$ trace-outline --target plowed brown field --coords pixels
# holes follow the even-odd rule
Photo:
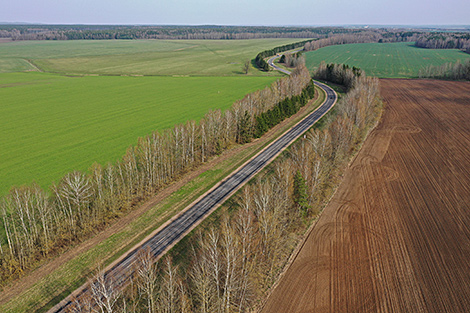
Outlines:
[[[371,133],[347,172],[339,189],[308,236],[302,248],[268,299],[262,312],[470,312],[470,83],[415,80],[381,80],[381,90],[386,106],[383,118],[377,128]]]

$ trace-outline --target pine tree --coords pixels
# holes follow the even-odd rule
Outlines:
[[[293,198],[294,202],[298,207],[302,214],[302,215],[306,215],[307,212],[310,207],[308,203],[307,187],[306,182],[302,175],[300,171],[297,171],[294,177],[294,187]]]
[[[250,116],[248,112],[249,111],[245,111],[243,118],[240,121],[238,127],[238,135],[237,142],[242,144],[250,141],[251,137],[250,124]]]

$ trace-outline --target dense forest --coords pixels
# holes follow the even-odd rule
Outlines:
[[[257,27],[239,26],[141,26],[111,25],[112,26],[101,25],[0,25],[0,38],[9,38],[12,40],[68,40],[89,39],[93,40],[114,39],[229,39],[284,38],[320,38],[325,37],[329,34],[348,32],[355,32],[352,30],[346,30],[342,28],[330,27],[321,27],[317,28],[305,27],[265,27],[261,26]]]

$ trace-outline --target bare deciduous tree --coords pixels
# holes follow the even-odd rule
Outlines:
[[[243,64],[243,72],[244,74],[248,74],[250,68],[250,64],[251,64],[250,60],[246,60]]]
[[[106,276],[103,270],[100,270],[90,283],[90,288],[92,293],[94,306],[92,308],[92,312],[109,313],[113,313],[115,309],[117,300],[119,299],[121,295],[119,291],[114,287],[111,279]]]
[[[157,277],[158,279],[156,265],[155,265],[153,256],[151,254],[150,250],[146,250],[141,252],[138,259],[137,266],[137,272],[138,278],[137,282],[140,292],[147,300],[147,308],[149,313],[155,313],[156,311],[157,294],[156,293],[158,286]]]

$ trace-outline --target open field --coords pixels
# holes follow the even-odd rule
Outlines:
[[[254,59],[259,52],[268,49],[294,42],[299,42],[303,39],[256,39],[254,40],[128,40],[76,41],[31,41],[0,43],[0,58],[5,64],[0,63],[0,72],[7,72],[31,70],[26,60],[30,60],[41,69],[48,72],[67,73],[119,75],[123,74],[144,75],[182,75],[205,76],[233,76],[242,74],[242,64],[247,60]],[[281,76],[277,71],[266,73],[252,68],[250,74],[256,76]]]
[[[331,63],[346,64],[358,67],[364,70],[368,76],[374,76],[382,78],[408,78],[417,77],[420,69],[424,68],[431,65],[439,65],[460,60],[470,59],[470,55],[458,50],[443,49],[437,50],[418,48],[414,47],[412,43],[369,43],[338,45],[325,47],[317,50],[305,53],[307,67],[312,70],[322,62]]]
[[[68,77],[44,73],[0,73],[0,118],[0,195],[4,195],[11,186],[30,183],[34,180],[42,187],[47,187],[52,181],[60,178],[64,173],[74,170],[87,170],[95,161],[102,164],[113,162],[124,154],[127,147],[136,143],[139,136],[150,134],[153,130],[170,128],[174,125],[191,119],[198,120],[210,109],[228,109],[232,103],[246,94],[271,84],[275,77],[102,77],[98,76]]]
[[[241,75],[241,64],[247,59],[253,58],[261,50],[296,41],[295,39],[263,39],[257,40],[224,41],[220,40],[193,41],[172,40],[40,41],[8,42],[0,43],[0,97],[2,101],[0,108],[1,123],[0,128],[0,196],[5,194],[11,186],[31,183],[34,179],[41,187],[46,187],[65,173],[74,170],[87,170],[95,161],[103,164],[114,161],[123,155],[127,147],[136,143],[137,138],[157,129],[161,130],[191,119],[198,120],[210,109],[226,109],[246,94],[271,84],[280,74],[276,71],[267,74],[252,68],[249,75]],[[45,70],[64,74],[68,72],[84,74],[84,77],[68,77],[45,73],[38,73],[37,63]],[[87,76],[92,73],[126,75],[168,75],[165,77],[149,77]],[[167,77],[170,75],[192,75],[209,77]],[[34,71],[34,73],[15,73],[23,71]],[[236,76],[220,78],[211,76]]]
[[[386,108],[382,121],[370,135],[347,172],[339,189],[309,234],[301,249],[268,300],[262,312],[467,312],[470,305],[470,213],[467,206],[470,201],[470,109],[470,83],[417,80],[381,80],[381,86]]]

